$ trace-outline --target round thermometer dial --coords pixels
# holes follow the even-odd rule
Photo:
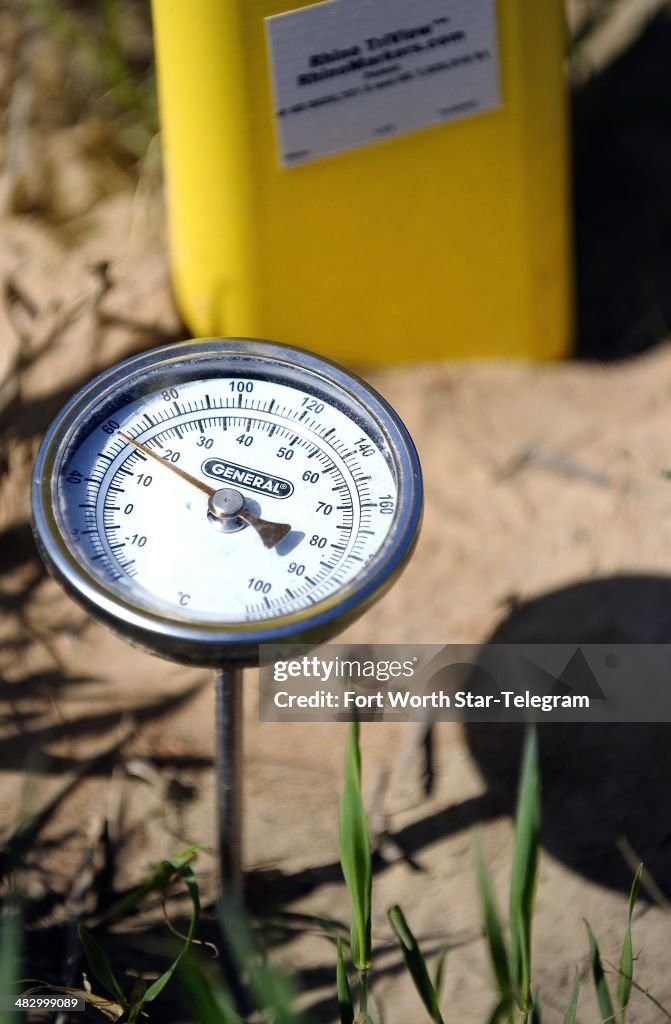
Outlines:
[[[128,639],[166,656],[202,663],[255,661],[259,644],[291,639],[301,642],[324,641],[356,615],[392,581],[414,546],[421,515],[421,477],[416,453],[405,428],[384,400],[364,383],[333,364],[303,351],[265,342],[215,339],[169,345],[135,357],[102,374],[77,394],[54,422],[37,455],[33,496],[33,524],[42,555],[54,574],[90,611]]]

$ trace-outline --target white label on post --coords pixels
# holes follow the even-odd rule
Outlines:
[[[287,167],[379,140],[500,106],[496,21],[493,0],[330,0],[266,19],[273,88],[273,98],[280,162]]]

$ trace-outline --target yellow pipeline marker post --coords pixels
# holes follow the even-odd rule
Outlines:
[[[563,1],[555,0],[328,0],[318,4],[275,0],[153,0],[174,283],[181,311],[194,334],[269,337],[310,348],[348,362],[386,362],[438,357],[511,356],[548,359],[568,352],[571,332]]]

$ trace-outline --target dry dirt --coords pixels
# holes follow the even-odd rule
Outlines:
[[[26,809],[47,808],[44,825],[28,851],[20,876],[29,896],[30,973],[60,980],[72,888],[104,819],[108,821],[108,884],[122,891],[145,877],[151,864],[190,842],[213,843],[213,691],[209,674],[163,663],[131,649],[86,618],[41,570],[28,524],[30,467],[42,433],[66,397],[100,368],[143,347],[185,335],[171,301],[160,180],[150,159],[137,179],[111,158],[104,173],[90,146],[91,121],[42,139],[54,178],[66,151],[80,201],[72,209],[45,202],[18,201],[32,187],[26,161],[5,162],[5,215],[0,226],[0,346],[4,368],[0,478],[0,639],[1,764],[0,818],[6,839]],[[671,631],[671,500],[669,428],[671,346],[622,365],[431,364],[359,371],[395,405],[416,440],[426,477],[426,517],[417,553],[398,585],[346,634],[351,642],[479,642],[494,634],[527,640],[662,641]],[[472,865],[474,840],[481,835],[502,907],[509,875],[517,737],[493,728],[440,725],[435,733],[433,792],[424,795],[422,758],[411,755],[415,726],[371,724],[363,728],[364,790],[380,842],[375,875],[373,1008],[380,1023],[401,1024],[422,1020],[421,1007],[402,969],[385,920],[386,907],[399,901],[427,952],[450,944],[444,1002],[449,1020],[483,1022],[495,998],[482,940]],[[543,731],[546,847],[542,856],[534,953],[547,1021],[561,1021],[576,968],[584,979],[578,1021],[598,1020],[590,985],[583,918],[588,918],[608,959],[617,959],[625,920],[628,870],[616,842],[622,837],[648,862],[662,891],[671,892],[668,727],[650,727]],[[258,723],[256,674],[249,672],[245,684],[245,859],[252,902],[263,912],[278,960],[300,970],[299,984],[317,1020],[334,1021],[333,950],[314,918],[348,919],[347,899],[337,863],[337,818],[344,736],[341,725],[272,725]],[[668,960],[671,916],[647,894],[638,904],[634,936],[639,983],[671,1006]],[[118,963],[143,966],[157,944],[145,919],[131,922],[110,941]],[[661,1012],[637,992],[629,1021],[657,1021]],[[205,897],[213,895],[213,857],[207,851],[198,862]],[[383,796],[378,783],[383,772],[390,774]]]

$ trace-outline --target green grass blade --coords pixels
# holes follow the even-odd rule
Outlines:
[[[339,936],[337,939],[337,967],[336,971],[337,993],[340,1020],[341,1024],[353,1024],[354,1018],[354,1011],[352,997],[343,956],[342,951],[342,944]]]
[[[6,995],[14,994],[17,977],[20,972],[23,928],[22,923],[22,915],[20,905],[16,899],[8,898],[1,909],[2,917],[2,922],[0,930],[0,993]]]
[[[217,976],[211,972],[205,973],[189,954],[179,965],[177,974],[187,1005],[198,1024],[244,1024],[243,1020],[235,1011],[231,1005],[226,992]]]
[[[487,870],[481,848],[476,849],[476,872],[484,923],[485,935],[487,940],[490,958],[497,985],[502,1001],[506,1006],[510,1005],[513,999],[513,991],[509,960]]]
[[[83,925],[78,925],[78,932],[79,938],[91,970],[93,974],[106,991],[113,995],[120,1005],[125,1008],[128,1004],[126,998],[114,974],[109,960],[105,952],[92,935]]]
[[[533,997],[533,1002],[531,1012],[530,1024],[542,1024],[541,1008],[540,1003],[540,991],[537,989]]]
[[[146,993],[146,983],[143,978],[137,978],[133,986],[129,1000],[129,1004],[126,1012],[128,1024],[137,1024],[143,1009]]]
[[[224,895],[220,898],[218,906],[219,918],[223,934],[232,957],[241,977],[245,977],[247,983],[253,994],[257,1008],[270,1010],[270,1018],[274,1024],[299,1024],[299,1015],[293,1011],[292,1006],[296,993],[290,979],[263,961],[255,948],[245,913],[238,900]]]
[[[571,997],[565,1014],[563,1020],[563,1024],[574,1024],[576,1014],[579,995],[579,990],[580,986],[578,973],[575,975]]]
[[[345,761],[345,776],[340,811],[340,860],[344,878],[349,892],[352,908],[352,960],[359,971],[366,971],[371,965],[371,907],[372,867],[370,842],[361,793],[361,768],[359,746],[359,725],[355,721],[349,729]]]
[[[624,1012],[630,999],[634,967],[631,925],[633,912],[638,896],[643,866],[640,865],[632,883],[628,905],[628,919],[619,962],[619,974],[617,990],[617,997],[619,1008],[623,1011],[621,1020],[624,1021]]]
[[[488,1019],[487,1024],[499,1024],[499,1022],[509,1016],[510,1012],[510,1001],[506,1000],[501,1000],[495,1007]]]
[[[437,994],[430,978],[425,959],[401,909],[397,904],[388,909],[388,918],[392,929],[401,949],[406,966],[411,976],[417,991],[431,1019],[437,1024],[444,1024],[439,1008]]]
[[[437,998],[440,999],[443,987],[445,970],[450,946],[444,946],[440,952],[436,965],[434,981],[434,990],[435,988]]]
[[[180,963],[187,953],[195,936],[200,913],[200,905],[198,884],[191,868],[187,865],[180,868],[179,873],[187,888],[191,901],[192,909],[189,927],[185,940],[176,958],[165,972],[148,987],[142,999],[143,1003],[152,1002],[170,980]]]
[[[510,892],[511,964],[513,986],[521,995],[521,1010],[531,1006],[531,936],[536,885],[540,834],[540,778],[536,730],[531,726],[527,731],[524,745],[515,824],[515,839]]]
[[[137,888],[117,902],[102,915],[96,919],[96,925],[124,916],[138,906],[150,895],[163,892],[183,867],[192,862],[199,851],[206,848],[199,844],[188,847],[180,851],[173,856],[158,863],[149,878]]]
[[[585,922],[588,934],[590,961],[599,1010],[603,1021],[610,1021],[614,1016],[613,1007],[602,965],[599,948],[589,924]]]

